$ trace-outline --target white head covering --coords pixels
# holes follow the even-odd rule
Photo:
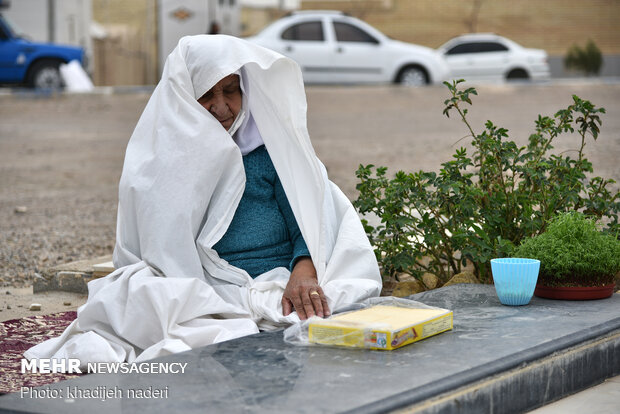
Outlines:
[[[240,71],[236,72],[240,77],[240,84],[242,92],[242,106],[240,112],[228,131],[233,136],[235,143],[239,146],[242,155],[246,155],[253,151],[264,143],[252,115],[250,111],[245,109],[248,107],[248,89],[245,85],[247,82],[246,75],[243,75],[244,71],[242,68]]]
[[[351,269],[336,277],[345,277],[353,271],[355,278],[379,279],[374,255],[354,210],[341,192],[334,193],[324,167],[316,157],[307,132],[305,91],[300,70],[295,62],[276,53],[238,38],[222,35],[185,36],[168,58],[161,79],[139,121],[128,145],[119,190],[117,237],[114,259],[117,267],[143,261],[167,277],[196,277],[242,285],[253,282],[246,273],[222,261],[212,247],[225,233],[244,190],[245,176],[241,155],[264,143],[268,150],[311,255],[321,282],[342,230],[353,231],[360,240],[347,247],[359,246],[359,252],[364,251],[363,271],[351,262]],[[233,141],[218,121],[196,101],[219,81],[232,73],[241,73],[245,116]],[[343,227],[343,212],[336,211],[341,200],[347,212],[353,213],[351,224]]]
[[[217,120],[196,101],[223,78],[242,69],[247,111],[253,115],[240,128],[238,141],[247,149],[246,141],[255,142],[255,131],[259,129],[285,189],[301,185],[311,197],[288,197],[296,218],[306,214],[315,223],[320,222],[322,199],[325,186],[320,164],[314,155],[305,126],[306,103],[301,75],[296,64],[276,53],[234,37],[220,35],[183,37],[168,58],[160,81],[146,107],[128,144],[119,190],[119,205],[117,227],[117,243],[114,256],[116,266],[123,266],[143,260],[168,277],[202,277],[204,262],[211,261],[204,256],[225,232],[244,190],[245,178],[240,149]],[[318,235],[309,235],[304,239],[318,257],[319,244]],[[287,84],[289,88],[273,88],[280,84]],[[300,158],[293,164],[290,157]],[[303,234],[305,224],[299,223]]]
[[[161,80],[151,97],[128,144],[120,183],[116,246],[114,253],[115,273],[89,282],[89,300],[78,310],[78,317],[60,337],[45,342],[27,351],[26,358],[78,358],[83,362],[115,362],[144,360],[254,333],[263,328],[286,325],[296,320],[296,314],[282,316],[281,299],[290,275],[286,268],[278,268],[252,279],[244,270],[233,267],[219,257],[212,247],[223,235],[231,221],[244,189],[245,177],[241,153],[256,145],[256,136],[262,136],[315,265],[318,279],[332,310],[380,293],[381,281],[375,256],[356,213],[351,204],[335,185],[327,180],[325,168],[314,154],[306,129],[306,104],[301,72],[294,62],[276,53],[233,37],[200,35],[182,38],[167,60]],[[239,70],[243,73],[249,115],[237,134],[238,147],[217,120],[196,101],[222,78]]]

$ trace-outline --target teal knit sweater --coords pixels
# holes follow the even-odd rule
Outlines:
[[[226,260],[232,265],[246,270],[252,278],[277,267],[287,267],[291,271],[298,258],[310,256],[278,176],[264,144],[243,157],[246,179],[245,190],[227,232],[214,246],[220,257]]]

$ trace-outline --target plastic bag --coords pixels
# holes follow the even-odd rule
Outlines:
[[[67,64],[61,64],[59,68],[60,73],[66,86],[66,90],[70,92],[91,92],[94,88],[93,84],[88,75],[77,60],[73,60]]]
[[[284,342],[295,345],[325,345],[372,349],[392,350],[451,329],[453,325],[453,311],[426,305],[412,300],[392,297],[375,297],[337,310],[330,318],[313,317],[293,325],[284,331]]]

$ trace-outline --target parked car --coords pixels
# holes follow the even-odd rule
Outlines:
[[[329,11],[299,11],[290,14],[276,21],[248,40],[274,50],[295,60],[300,65],[305,83],[396,83],[416,86],[441,82],[447,78],[448,68],[440,54],[430,48],[393,40],[364,22],[341,12]]]
[[[39,88],[62,88],[62,80],[59,71],[60,64],[76,60],[84,66],[84,49],[79,47],[29,41],[18,34],[12,27],[8,20],[0,14],[0,84],[7,84],[22,85]]]
[[[550,78],[550,71],[547,59],[547,53],[543,50],[525,48],[504,37],[493,34],[467,34],[451,39],[437,50],[443,55],[450,69],[450,77],[454,79],[463,78],[467,80],[510,80],[519,79],[542,80]]]

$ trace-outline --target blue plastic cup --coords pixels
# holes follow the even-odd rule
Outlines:
[[[505,305],[517,306],[522,305],[527,305],[530,301],[533,295],[537,282],[540,265],[540,261],[535,259],[517,258],[500,258],[491,260],[492,273],[496,291],[501,303]]]

